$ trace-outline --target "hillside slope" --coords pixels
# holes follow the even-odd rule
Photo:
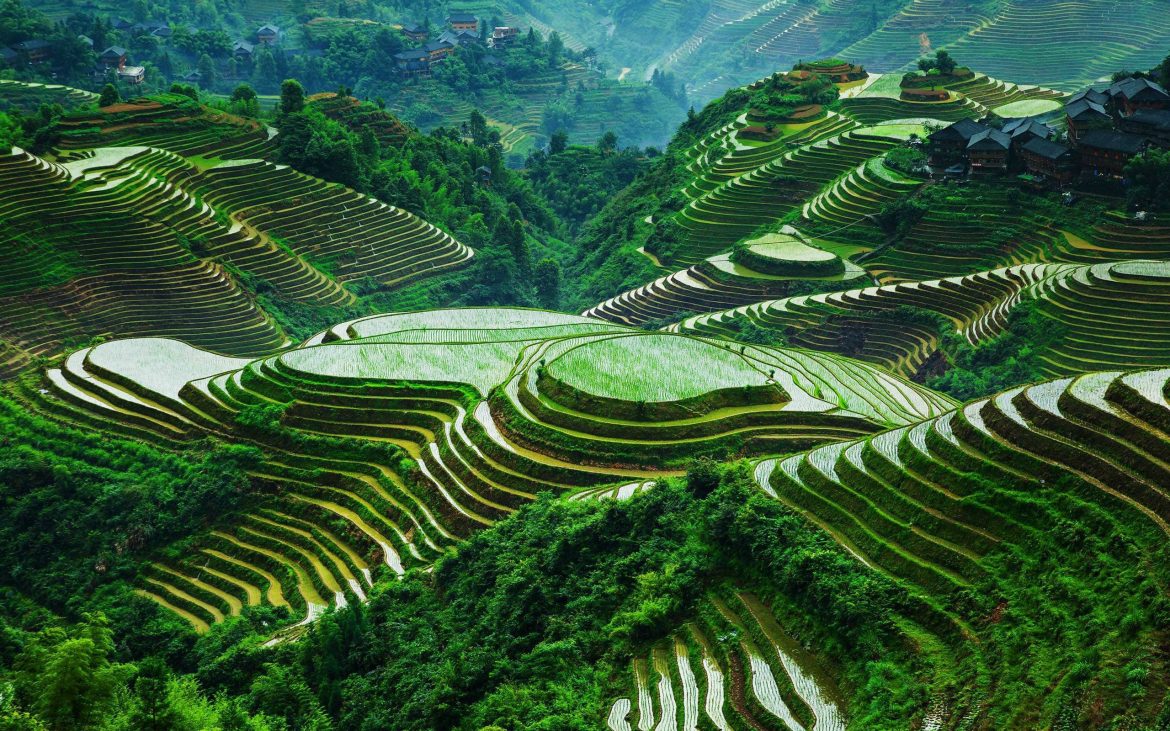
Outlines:
[[[651,57],[639,56],[623,65],[670,71],[691,81],[694,96],[704,101],[718,96],[725,87],[746,82],[772,70],[803,60],[838,55],[880,72],[908,69],[924,51],[945,46],[973,68],[1023,83],[1073,90],[1121,68],[1147,68],[1161,61],[1167,51],[1154,40],[1166,37],[1170,24],[1161,2],[1146,0],[1119,5],[1098,0],[1083,2],[1004,0],[961,2],[950,0],[899,0],[871,3],[859,12],[855,3],[832,0],[781,2],[757,0],[713,0],[702,4],[705,15],[683,5],[672,7],[685,31],[672,37],[670,45]],[[618,25],[612,38],[598,46],[620,55],[623,43],[639,36],[638,21]],[[641,11],[647,18],[667,12],[654,7]],[[1017,52],[1020,47],[1029,48],[1028,62],[1021,62]]]
[[[675,473],[689,458],[786,452],[944,413],[953,402],[861,363],[807,352],[737,347],[723,341],[637,331],[586,318],[541,311],[488,308],[377,316],[340,324],[291,351],[254,361],[215,355],[173,339],[147,338],[112,341],[78,351],[47,372],[47,393],[34,397],[41,408],[62,418],[177,447],[211,435],[264,449],[266,460],[253,474],[277,499],[211,533],[181,565],[152,568],[142,591],[203,629],[260,597],[252,592],[232,599],[241,581],[205,588],[191,559],[215,555],[225,562],[217,569],[251,584],[238,568],[291,566],[298,579],[270,588],[267,601],[309,619],[331,605],[364,600],[380,565],[395,573],[432,561],[454,542],[515,512],[543,490],[586,498],[627,496]],[[626,373],[619,385],[608,372]]]
[[[355,298],[345,284],[368,278],[388,286],[463,264],[473,252],[415,216],[349,190],[261,160],[201,160],[199,166],[178,155],[150,147],[116,147],[91,150],[71,162],[53,163],[20,150],[0,158],[5,257],[15,265],[4,282],[0,337],[6,344],[6,371],[32,357],[57,355],[70,345],[99,336],[182,334],[196,344],[225,354],[256,355],[280,346],[286,337],[254,297],[261,289],[294,302],[328,306],[349,304]]]
[[[26,378],[13,393],[35,412],[170,450],[199,444],[206,434],[256,451],[247,468],[256,492],[241,509],[142,565],[134,582],[138,595],[203,634],[267,606],[294,637],[329,606],[342,612],[373,601],[376,625],[391,615],[381,578],[407,576],[469,540],[476,550],[439,562],[445,575],[484,554],[479,533],[536,531],[555,500],[531,505],[539,492],[674,513],[719,483],[690,472],[691,498],[681,498],[674,477],[690,457],[790,453],[754,464],[758,492],[737,492],[730,473],[704,506],[720,548],[700,554],[724,562],[689,579],[688,598],[605,662],[633,653],[631,671],[595,718],[616,730],[689,721],[723,727],[897,728],[912,721],[936,728],[1034,728],[1062,717],[1101,724],[1122,714],[1151,719],[1162,709],[1165,571],[1159,568],[1170,518],[1165,447],[1170,431],[1170,371],[1093,373],[1020,388],[963,406],[869,366],[839,357],[642,331],[552,312],[488,308],[377,316],[340,324],[288,353],[256,360],[227,358],[161,338],[120,339],[76,352],[39,380]],[[817,549],[825,568],[890,614],[879,616],[824,599],[819,611],[854,617],[852,626],[819,617],[799,568],[762,571],[760,551],[780,551],[750,530],[798,530],[803,515],[841,547]],[[855,644],[861,636],[885,649],[880,664]],[[896,679],[896,688],[873,682],[878,673]]]

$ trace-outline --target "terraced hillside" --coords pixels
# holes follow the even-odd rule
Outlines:
[[[660,278],[640,288],[622,294],[586,311],[585,315],[632,325],[640,325],[651,321],[674,317],[681,312],[697,312],[755,302],[785,294],[797,283],[831,286],[864,277],[864,269],[805,243],[796,229],[788,228],[785,232],[746,242],[744,248],[733,253],[713,256],[696,265]],[[805,258],[815,258],[819,251],[824,255],[822,267],[800,267]],[[754,249],[763,252],[753,259],[743,255]]]
[[[1111,646],[1122,636],[1149,650],[1159,643],[1152,628],[1129,631],[1084,622],[1074,636],[1048,634],[1051,618],[1067,612],[1081,617],[1085,601],[1096,602],[1109,595],[1136,613],[1153,595],[1137,596],[1128,584],[1111,580],[1111,567],[1156,555],[1167,534],[1166,451],[1170,406],[1166,399],[1169,371],[1091,373],[1019,388],[908,427],[759,464],[756,475],[762,489],[825,529],[860,562],[910,587],[921,598],[907,629],[935,660],[940,673],[956,673],[968,684],[960,695],[939,704],[939,727],[958,727],[982,718],[993,727],[1032,727],[1043,714],[1043,695],[1067,665],[1018,664],[991,649],[1027,624],[1034,652],[1047,653],[1055,647],[1069,660],[1094,653],[1112,656]],[[992,685],[1032,688],[990,717],[981,700],[994,696]],[[1166,579],[1160,569],[1142,570],[1148,591]],[[1056,572],[1065,591],[1053,591],[1048,572]]]
[[[811,352],[736,346],[723,341],[633,330],[592,319],[541,311],[495,308],[377,316],[340,324],[293,350],[256,360],[227,358],[161,337],[117,340],[78,351],[47,372],[48,394],[28,396],[57,417],[173,446],[211,435],[261,447],[266,459],[253,477],[271,491],[265,508],[229,519],[198,542],[179,563],[157,565],[146,573],[140,591],[202,630],[250,604],[268,603],[307,620],[328,606],[364,600],[375,578],[429,563],[453,542],[514,512],[542,490],[586,497],[627,496],[647,487],[647,481],[677,473],[682,462],[696,455],[771,454],[854,437],[944,413],[952,402],[865,364]]]
[[[695,15],[693,30],[655,60],[654,66],[693,80],[693,92],[704,101],[718,96],[723,88],[747,82],[756,75],[806,59],[840,55],[879,72],[908,70],[922,53],[945,46],[974,68],[1024,84],[1047,86],[1072,91],[1120,68],[1148,68],[1158,63],[1166,52],[1156,40],[1166,37],[1170,23],[1160,2],[1148,0],[1120,5],[1094,0],[1072,3],[1060,0],[965,2],[954,0],[905,0],[861,10],[847,0],[818,0],[811,2],[712,0],[705,15]],[[1017,52],[1024,47],[1030,49],[1026,61]]]
[[[24,113],[34,113],[44,104],[59,104],[66,109],[96,103],[98,96],[94,93],[65,86],[0,79],[0,111],[10,108],[17,109]]]
[[[675,728],[702,728],[731,729],[743,724],[751,728],[769,728],[781,723],[783,728],[807,728],[842,731],[846,728],[843,696],[832,678],[814,657],[784,632],[766,605],[749,592],[731,591],[725,596],[714,594],[706,598],[697,621],[689,623],[674,636],[654,645],[646,658],[634,659],[632,666],[636,696],[614,700],[606,723],[612,731],[624,731]]]
[[[310,105],[320,111],[327,117],[340,123],[356,134],[368,129],[382,147],[402,144],[410,132],[409,128],[397,118],[373,105],[364,103],[352,96],[341,96],[333,92],[312,95],[309,100]]]
[[[671,221],[679,227],[674,241],[649,250],[664,263],[691,265],[727,250],[762,227],[776,225],[795,209],[803,209],[804,216],[832,225],[833,230],[865,225],[884,205],[908,194],[922,182],[883,166],[880,158],[912,137],[924,137],[930,130],[923,124],[939,125],[960,119],[987,116],[1021,102],[1048,102],[1063,96],[1049,89],[1018,87],[979,74],[954,86],[947,102],[926,102],[900,99],[897,76],[871,77],[859,85],[842,85],[842,99],[821,116],[809,120],[769,126],[771,132],[765,140],[759,138],[762,128],[751,119],[751,110],[707,135],[688,151],[693,179],[682,191],[690,201]],[[746,87],[750,92],[762,88],[762,82]]]
[[[685,110],[679,101],[666,96],[659,89],[642,84],[621,83],[603,76],[579,63],[566,61],[558,67],[510,81],[506,89],[487,88],[474,97],[458,92],[437,80],[423,79],[404,87],[388,103],[388,110],[425,130],[465,121],[473,110],[478,110],[505,132],[504,144],[507,152],[517,155],[519,160],[546,142],[549,131],[545,125],[545,110],[558,105],[572,111],[559,122],[574,144],[592,145],[607,131],[614,131],[626,146],[661,146],[668,138],[670,133],[685,116]]]
[[[1164,323],[1170,314],[1170,264],[1162,260],[1134,260],[1090,265],[1050,264],[1024,264],[965,276],[771,300],[714,313],[690,317],[669,329],[676,331],[728,336],[739,332],[747,322],[784,333],[793,345],[844,354],[879,364],[899,374],[914,375],[939,348],[941,333],[936,323],[907,315],[909,309],[934,313],[975,346],[988,342],[1003,332],[1013,307],[1030,302],[1060,336],[1040,352],[1043,371],[1053,377],[1105,369],[1129,370],[1170,365],[1170,353],[1165,342],[1170,334]]]
[[[1036,728],[1052,715],[1104,719],[1125,706],[1105,699],[1082,711],[1059,682],[1073,661],[1095,678],[1093,692],[1102,700],[1125,680],[1098,664],[1127,663],[1135,656],[1116,649],[1126,643],[1139,655],[1157,652],[1163,642],[1156,627],[1096,625],[1100,612],[1086,606],[1104,600],[1121,602],[1115,609],[1136,617],[1159,605],[1166,572],[1147,563],[1159,557],[1167,535],[1166,447],[1170,416],[1170,370],[1092,373],[1041,383],[974,402],[918,424],[755,464],[756,483],[768,495],[823,529],[860,565],[907,588],[908,597],[890,623],[928,664],[930,676],[912,728]],[[626,694],[612,702],[606,724],[615,731],[668,728],[839,728],[868,727],[846,711],[848,693],[822,661],[833,652],[812,655],[777,622],[774,611],[751,592],[731,584],[703,597],[692,620],[633,659]],[[1157,708],[1165,687],[1145,676],[1130,691],[1140,697],[1150,687]],[[1011,646],[1026,641],[1029,653],[1052,662],[1016,663]],[[1054,632],[1064,616],[1079,616],[1078,626]],[[873,682],[873,675],[853,679],[858,684]],[[1129,561],[1144,567],[1127,573]]]
[[[100,108],[72,112],[63,117],[57,125],[55,145],[64,152],[115,146],[149,146],[167,150],[180,155],[227,159],[261,158],[271,156],[276,147],[271,143],[276,132],[256,120],[246,119],[210,109],[185,96],[177,94],[164,94],[153,97],[136,99]]]
[[[960,406],[857,362],[794,350],[735,346],[722,341],[636,331],[586,318],[539,311],[495,308],[378,316],[341,324],[284,354],[253,361],[216,356],[168,339],[117,340],[77,352],[48,374],[49,394],[24,397],[56,416],[164,444],[187,442],[206,434],[260,447],[265,457],[252,475],[271,497],[199,538],[181,556],[145,567],[138,591],[202,631],[257,604],[287,609],[291,619],[311,620],[327,607],[366,601],[378,580],[431,562],[447,547],[508,514],[545,489],[583,498],[625,499],[672,475],[671,463],[698,453],[791,454],[757,463],[760,489],[824,529],[862,564],[905,587],[912,599],[893,623],[932,670],[922,717],[942,729],[980,721],[1024,728],[1041,711],[1015,704],[1005,711],[1000,692],[1040,694],[1065,665],[1020,665],[996,650],[1029,625],[1034,643],[1068,663],[1093,652],[1109,653],[1125,629],[1087,626],[1075,637],[1059,637],[1048,629],[1059,615],[1037,611],[1041,605],[1071,613],[1099,592],[1135,612],[1147,611],[1150,593],[1130,592],[1129,573],[1108,569],[1156,550],[1170,530],[1165,445],[1170,427],[1170,371],[1106,372],[1062,378]],[[849,696],[830,666],[786,632],[777,612],[749,589],[729,586],[706,595],[692,619],[633,659],[626,695],[610,700],[610,729],[778,727],[844,729]],[[1058,542],[1052,525],[1064,516],[1093,517],[1076,543]],[[1056,596],[1031,577],[1056,570],[1067,592]],[[1124,641],[1154,648],[1158,638],[1141,629]]]
[[[643,221],[649,233],[641,250],[665,276],[616,295],[586,312],[623,323],[637,324],[745,305],[782,295],[785,286],[753,274],[731,254],[752,238],[790,223],[821,246],[848,259],[851,272],[859,267],[881,284],[940,279],[1024,263],[1088,260],[1099,245],[1101,262],[1125,258],[1104,256],[1111,234],[1089,231],[1063,232],[1056,220],[1063,215],[1058,204],[1021,208],[1018,193],[1005,186],[983,185],[976,190],[933,184],[920,174],[902,172],[887,161],[951,119],[992,116],[1025,105],[1053,104],[1064,96],[1050,89],[1017,86],[975,73],[954,82],[947,102],[927,102],[901,99],[898,75],[871,76],[861,82],[838,85],[841,99],[807,121],[761,124],[753,118],[752,101],[778,77],[759,81],[739,92],[744,112],[706,133],[686,150],[686,181],[676,195],[688,201],[680,208],[661,208]],[[890,217],[910,201],[924,212],[891,238]],[[838,288],[822,281],[821,290]]]
[[[171,152],[149,147],[116,147],[85,151],[70,162],[54,163],[17,149],[0,159],[0,217],[4,227],[0,248],[11,265],[0,291],[0,338],[6,343],[4,376],[31,357],[51,356],[96,336],[180,335],[202,348],[233,355],[261,355],[281,346],[286,337],[241,282],[241,276],[263,280],[271,291],[291,301],[317,305],[342,305],[354,299],[345,283],[368,279],[391,285],[463,264],[473,253],[444,233],[409,214],[344,188],[262,161],[201,160],[201,167]]]

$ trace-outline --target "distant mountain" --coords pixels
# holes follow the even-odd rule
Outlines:
[[[689,0],[682,2],[590,3],[595,17],[583,18],[581,9],[570,11],[562,0],[527,0],[528,13],[595,47],[616,71],[628,66],[632,74],[647,77],[657,68],[687,81],[693,96],[700,102],[719,96],[725,88],[744,83],[800,60],[840,54],[875,71],[893,71],[911,66],[924,51],[945,46],[973,68],[1022,83],[1072,90],[1120,68],[1150,68],[1168,52],[1164,39],[1170,34],[1170,17],[1165,2],[1150,0],[1120,3],[1097,0],[1073,3],[1054,0],[875,0],[863,3],[849,0]]]

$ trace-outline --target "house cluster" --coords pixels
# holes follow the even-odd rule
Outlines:
[[[931,171],[951,176],[1004,174],[1023,171],[1039,184],[1062,186],[1082,178],[1121,178],[1129,161],[1151,147],[1170,148],[1170,94],[1158,84],[1146,78],[1129,78],[1117,82],[1104,90],[1088,89],[1069,98],[1064,108],[1067,131],[1062,141],[1053,128],[1033,118],[1007,120],[1000,128],[971,120],[962,120],[929,135]]]
[[[145,79],[145,67],[128,63],[127,51],[123,46],[114,45],[97,52],[97,63],[93,70],[94,80],[99,82],[113,75],[120,81],[134,85],[141,84]],[[31,39],[8,46],[0,46],[0,66],[38,65],[51,63],[54,59],[55,49],[53,43],[40,39]],[[251,37],[238,39],[232,43],[231,57],[238,61],[250,63],[257,48],[264,46],[275,46],[281,40],[281,31],[276,25],[267,24],[258,28]],[[134,37],[149,35],[164,41],[173,37],[175,29],[165,24],[133,23],[121,18],[110,18],[110,27]],[[199,72],[193,71],[179,78],[184,81],[199,82]],[[78,39],[92,48],[95,42],[82,34]]]
[[[0,63],[6,66],[15,67],[22,65],[35,65],[47,63],[53,60],[54,50],[52,42],[42,39],[29,39],[15,43],[10,46],[0,46]]]
[[[479,19],[471,13],[454,12],[446,18],[446,28],[433,40],[429,40],[430,35],[427,28],[419,24],[403,23],[402,32],[408,39],[423,44],[418,47],[396,54],[395,60],[401,73],[410,76],[430,76],[433,66],[441,62],[459,47],[482,44]],[[520,36],[520,28],[500,26],[494,28],[486,40],[487,47],[504,48]]]
[[[145,77],[145,67],[128,64],[127,51],[119,46],[111,46],[97,54],[97,63],[93,70],[93,78],[99,81],[108,77],[112,73],[119,80],[133,85],[141,84]],[[0,47],[0,62],[9,66],[51,64],[55,59],[54,43],[37,38],[17,43],[10,47]],[[93,40],[86,36],[80,34],[77,39],[92,48]],[[142,32],[159,31],[154,26],[141,26]],[[170,29],[166,28],[167,32],[169,38]],[[126,23],[127,27],[136,27]]]
[[[127,61],[127,52],[125,48],[118,46],[111,46],[98,55],[98,63],[94,71],[94,76],[99,79],[105,77],[110,73],[115,74],[119,80],[135,85],[143,83],[145,76],[145,70],[143,66],[129,65]]]
[[[280,29],[275,25],[266,24],[255,31],[251,39],[245,38],[236,39],[232,44],[232,57],[239,61],[250,62],[257,48],[265,46],[274,46],[279,42],[281,35]]]

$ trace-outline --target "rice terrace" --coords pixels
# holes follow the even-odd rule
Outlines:
[[[202,0],[198,3],[56,0],[0,0],[0,624],[0,731],[572,731],[1170,731],[1170,8],[1164,0],[624,0],[295,0]]]

